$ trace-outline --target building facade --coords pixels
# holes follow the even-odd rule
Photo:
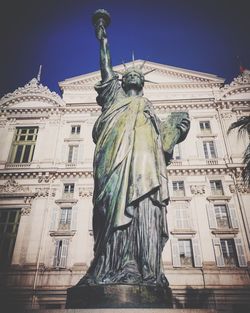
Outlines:
[[[100,107],[96,104],[94,86],[100,78],[99,71],[64,80],[59,83],[62,93],[62,97],[43,86],[37,78],[0,99],[0,256],[1,294],[7,302],[28,308],[64,308],[66,299],[66,289],[77,283],[87,270],[93,255],[92,215],[93,171],[92,165],[94,149],[92,138],[92,128],[100,112]],[[162,119],[172,112],[188,111],[191,121],[191,128],[186,140],[175,147],[172,163],[168,168],[170,196],[167,218],[170,238],[163,252],[163,266],[172,290],[174,307],[214,307],[228,312],[248,303],[250,295],[250,278],[249,274],[250,254],[250,196],[241,179],[242,155],[250,138],[237,138],[237,131],[227,135],[228,126],[242,116],[249,114],[250,94],[250,72],[246,70],[226,86],[224,80],[214,75],[187,70],[150,62],[146,62],[145,70],[154,70],[146,78],[157,83],[147,83],[144,88],[144,96],[152,101],[157,115]],[[113,69],[119,71],[123,70],[120,64]],[[140,65],[143,61],[137,59],[136,64]]]

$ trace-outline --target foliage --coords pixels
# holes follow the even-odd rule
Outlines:
[[[250,136],[250,116],[244,116],[240,118],[237,121],[231,124],[228,130],[228,134],[229,133],[234,129],[238,128],[238,134],[241,136],[246,135]],[[243,163],[245,165],[242,173],[242,177],[245,183],[249,186],[250,186],[250,142],[249,142],[244,153]]]

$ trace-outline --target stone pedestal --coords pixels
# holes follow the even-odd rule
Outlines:
[[[67,299],[66,308],[71,308],[75,309],[84,308],[168,308],[172,307],[172,298],[171,289],[153,286],[135,285],[117,285],[114,284],[110,285],[88,286],[75,286],[67,290]]]

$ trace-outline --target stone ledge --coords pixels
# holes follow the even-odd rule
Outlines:
[[[122,309],[118,308],[116,309],[112,308],[100,309],[96,309],[90,308],[92,309],[45,309],[39,310],[41,309],[26,310],[19,313],[217,313],[217,311],[213,309],[176,309],[156,308],[158,309],[152,308],[148,309],[142,308],[144,309],[132,308]]]
[[[95,309],[98,308],[159,308],[172,308],[172,293],[170,288],[157,286],[130,284],[106,284],[104,285],[95,285],[91,286],[85,285],[76,286],[72,287],[67,290],[67,297],[66,308],[70,309],[91,308]]]

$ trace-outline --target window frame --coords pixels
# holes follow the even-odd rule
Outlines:
[[[0,251],[3,249],[4,254],[0,252],[0,257],[2,254],[3,258],[0,263],[0,267],[3,268],[9,266],[11,263],[14,251],[15,244],[18,233],[21,217],[21,208],[1,208],[0,211]],[[3,212],[7,212],[6,216],[7,218],[5,222],[1,218]],[[11,215],[12,213],[16,213],[15,214],[14,220],[10,221]],[[7,250],[5,245],[9,240],[9,243],[7,248]],[[10,228],[12,225],[12,231]]]
[[[203,152],[206,160],[207,159],[214,159],[218,158],[218,152],[217,154],[216,144],[214,140],[203,140],[202,142],[203,148]]]
[[[176,197],[185,197],[186,193],[185,191],[185,187],[184,180],[173,180],[172,183],[173,196]]]
[[[211,126],[211,122],[208,120],[202,120],[198,122],[200,123],[199,124],[200,132],[205,135],[210,135],[212,132]],[[210,127],[206,127],[206,122],[209,126]]]
[[[70,134],[73,136],[77,136],[80,135],[81,131],[81,125],[79,124],[73,124],[75,125],[71,125],[71,130]]]
[[[68,149],[68,153],[67,162],[70,164],[76,164],[78,159],[78,157],[79,145],[75,144],[69,144]]]
[[[36,145],[39,128],[38,126],[20,126],[16,127],[16,128],[12,144],[12,146],[9,160],[10,160],[11,163],[28,163],[32,162]],[[28,138],[32,136],[32,139]]]
[[[211,194],[214,196],[220,196],[224,195],[224,190],[222,182],[222,180],[218,179],[214,179],[209,181],[210,183]],[[219,183],[218,185],[220,185],[220,189],[219,187],[218,189],[216,184]],[[214,183],[214,187],[213,185]]]

